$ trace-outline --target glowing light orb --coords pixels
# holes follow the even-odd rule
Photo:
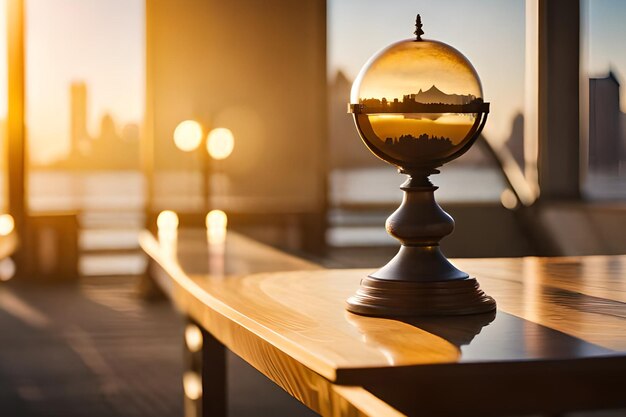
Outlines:
[[[222,160],[227,158],[232,152],[234,148],[234,137],[231,131],[226,128],[214,128],[209,134],[207,138],[207,144],[206,142],[207,151],[211,157],[217,160]]]
[[[2,236],[6,236],[10,234],[14,229],[15,225],[13,217],[9,214],[4,214],[0,215],[0,235]]]
[[[198,148],[202,140],[203,134],[201,125],[197,121],[191,120],[186,120],[178,124],[174,131],[174,142],[177,148],[183,151],[188,152],[192,151]]]
[[[188,324],[185,329],[185,341],[188,349],[192,352],[199,352],[203,345],[203,337],[201,331],[197,325],[193,324]]]
[[[177,215],[174,211],[169,210],[165,210],[160,212],[157,218],[157,226],[159,230],[165,230],[169,231],[177,229],[179,224],[179,219]]]
[[[195,372],[190,371],[183,373],[183,389],[186,396],[187,397],[192,400],[197,400],[202,397],[202,380],[200,375]]]

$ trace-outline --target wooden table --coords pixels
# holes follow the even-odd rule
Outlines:
[[[146,231],[141,235],[141,245],[152,261],[152,273],[180,310],[203,328],[205,363],[214,368],[203,368],[204,415],[225,415],[223,376],[223,350],[227,347],[310,408],[325,416],[496,416],[562,412],[572,410],[626,407],[626,256],[559,258],[479,259],[453,260],[457,266],[478,278],[484,290],[498,301],[498,314],[459,317],[397,320],[364,317],[345,312],[345,301],[369,270],[350,269],[329,270],[231,233],[224,246],[214,245],[209,250],[205,232],[189,230],[159,241]]]

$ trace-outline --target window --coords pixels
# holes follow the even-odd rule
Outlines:
[[[389,2],[350,0],[333,0],[328,3],[328,69],[330,106],[329,110],[331,181],[331,204],[335,205],[397,202],[399,194],[397,187],[402,181],[393,168],[378,160],[361,144],[351,119],[345,110],[352,82],[363,64],[377,51],[391,43],[412,36],[415,15],[420,12],[426,37],[442,41],[458,49],[472,62],[481,78],[485,97],[491,104],[491,111],[483,134],[494,147],[508,149],[522,167],[523,163],[523,131],[525,32],[525,3],[521,0],[468,2],[451,0],[420,4],[418,9],[414,2],[400,0]],[[441,187],[437,194],[439,201],[499,201],[506,186],[502,175],[490,157],[476,144],[468,154],[443,167],[440,175],[432,177],[433,182]]]
[[[26,116],[29,172],[28,201],[31,211],[91,209],[142,209],[143,183],[139,168],[139,139],[144,107],[144,8],[142,0],[27,0],[25,4],[26,34]]]
[[[587,121],[585,131],[587,138],[586,149],[587,159],[586,163],[587,173],[583,184],[586,195],[595,199],[626,199],[626,45],[618,40],[626,39],[626,27],[624,23],[626,16],[626,2],[610,0],[587,0],[582,3],[582,17],[581,34],[583,47],[582,56],[582,66],[583,88],[587,89],[587,100],[583,104],[583,119]]]

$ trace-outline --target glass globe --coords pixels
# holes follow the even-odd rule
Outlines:
[[[350,108],[362,139],[372,152],[385,161],[403,168],[418,167],[436,167],[459,156],[468,149],[480,132],[488,111],[488,104],[483,102],[482,88],[478,75],[469,61],[459,51],[444,43],[430,40],[410,39],[392,44],[372,57],[361,70],[352,87]]]

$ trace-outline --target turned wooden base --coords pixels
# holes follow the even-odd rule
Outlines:
[[[404,198],[399,208],[387,219],[386,228],[389,234],[399,240],[402,245],[397,255],[384,266],[361,281],[360,287],[355,294],[347,300],[347,310],[359,314],[371,316],[443,316],[478,314],[493,311],[496,307],[495,301],[481,290],[477,281],[450,263],[440,250],[439,241],[454,230],[454,221],[435,201],[434,192],[437,188],[428,180],[428,175],[438,172],[434,168],[402,172],[410,176],[401,187],[404,193]]]
[[[362,315],[382,317],[405,316],[442,316],[476,314],[489,312],[495,310],[496,306],[495,300],[481,290],[476,279],[471,278],[443,281],[417,282],[393,280],[386,280],[367,277],[362,280],[360,286],[355,295],[347,300],[347,311]]]

